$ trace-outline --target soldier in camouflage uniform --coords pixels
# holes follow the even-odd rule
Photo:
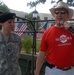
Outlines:
[[[20,37],[12,32],[14,29],[14,23],[15,19],[14,21],[16,15],[14,13],[10,13],[6,12],[4,13],[0,13],[0,25],[2,25],[2,29],[0,33],[0,75],[21,75],[21,70],[19,66],[18,60],[20,55],[21,47],[21,41]]]

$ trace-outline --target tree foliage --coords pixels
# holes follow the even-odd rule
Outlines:
[[[34,1],[29,1],[31,2],[27,3],[27,6],[30,6],[30,8],[35,7],[40,3],[44,4],[46,1],[47,0],[38,0]]]
[[[29,20],[33,21],[33,18],[32,13],[27,14],[29,13],[27,13],[25,16],[25,18],[27,18]],[[35,26],[36,24],[36,30],[40,27],[40,23],[37,23],[36,21]],[[28,30],[32,29],[32,27],[31,23],[28,23]],[[39,15],[36,20],[40,20],[40,19]]]
[[[30,8],[36,7],[37,5],[41,3],[43,4],[47,1],[45,0],[37,0],[35,1],[29,1],[31,2],[27,3],[27,6],[30,6]],[[67,4],[74,7],[74,0],[66,0]],[[56,3],[60,2],[61,1],[65,1],[63,0],[59,0],[56,2],[56,0],[51,0],[51,5],[53,3],[57,2]]]
[[[29,54],[32,52],[32,38],[28,35],[24,36],[22,38],[22,48],[24,48],[25,52]]]
[[[10,11],[8,7],[2,2],[0,0],[0,11],[2,12],[6,12]]]

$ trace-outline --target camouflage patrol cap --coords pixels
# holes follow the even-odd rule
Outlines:
[[[15,13],[7,12],[3,12],[5,13],[0,13],[0,23],[2,23],[10,19],[15,19],[16,15]]]

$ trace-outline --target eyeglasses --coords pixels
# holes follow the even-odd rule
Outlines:
[[[66,11],[56,11],[53,13],[58,14],[66,14]]]

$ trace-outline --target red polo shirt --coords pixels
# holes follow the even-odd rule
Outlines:
[[[63,28],[57,28],[56,26],[52,26],[52,27],[46,30],[43,35],[42,40],[40,47],[40,51],[46,52],[46,60],[51,63],[54,64],[54,65],[59,67],[60,68],[69,67],[73,65],[74,65],[74,38],[71,33],[67,30]]]

